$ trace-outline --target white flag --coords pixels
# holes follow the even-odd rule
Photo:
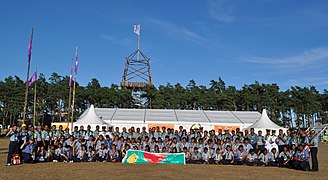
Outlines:
[[[134,25],[134,33],[138,35],[139,37],[140,35],[140,24],[136,24],[138,25]]]

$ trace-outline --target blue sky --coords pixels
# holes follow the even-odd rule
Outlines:
[[[56,72],[62,75],[69,75],[71,60],[75,53],[75,46],[79,46],[79,70],[77,78],[82,85],[86,85],[93,78],[97,78],[103,86],[109,86],[113,83],[120,84],[126,57],[137,48],[137,37],[133,32],[133,24],[141,23],[141,49],[151,60],[151,71],[155,85],[170,83],[174,84],[178,82],[185,86],[190,79],[194,79],[198,85],[209,85],[210,79],[216,79],[220,76],[229,85],[233,85],[239,88],[256,80],[262,83],[277,83],[283,91],[291,86],[305,86],[314,85],[321,91],[328,88],[328,1],[322,0],[305,1],[293,0],[256,0],[252,1],[222,0],[181,1],[171,0],[162,1],[144,0],[107,1],[103,0],[86,1],[78,0],[63,0],[49,1],[35,0],[26,1],[24,0],[2,1],[0,8],[1,35],[0,52],[0,81],[11,75],[17,75],[25,80],[27,65],[27,47],[32,26],[35,28],[31,66],[32,71],[37,66],[39,71],[49,77],[52,72]]]

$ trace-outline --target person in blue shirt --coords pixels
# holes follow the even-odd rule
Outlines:
[[[226,165],[231,164],[235,163],[234,162],[234,155],[232,149],[231,151],[231,146],[227,145],[226,148],[225,152],[223,154],[224,159],[222,160],[222,164]]]
[[[288,147],[286,146],[284,146],[282,151],[280,153],[278,157],[279,167],[289,167],[290,156],[290,152],[288,151]]]
[[[249,152],[249,153],[246,159],[246,165],[251,166],[257,166],[258,164],[258,158],[257,154],[256,154],[254,149],[251,149]]]
[[[310,158],[308,151],[304,149],[303,143],[302,145],[301,143],[298,147],[299,150],[296,153],[293,164],[293,167],[299,170],[308,171],[310,170],[310,166],[309,162]]]
[[[310,138],[310,148],[312,164],[312,171],[314,172],[318,171],[318,161],[317,157],[318,147],[318,137],[316,135],[315,131],[311,131]]]
[[[258,135],[254,132],[254,128],[251,128],[250,131],[250,133],[248,137],[249,140],[251,145],[252,145],[253,149],[256,149],[256,143],[258,140]]]
[[[36,131],[35,129],[34,135],[35,143],[37,147],[37,150],[39,150],[42,145],[43,147],[42,136],[41,126],[39,126],[38,126]]]
[[[84,144],[80,146],[82,147],[81,148],[77,150],[76,157],[74,160],[74,161],[79,162],[87,162],[88,160],[87,152],[86,147]]]
[[[33,160],[32,155],[34,154],[35,146],[34,141],[33,139],[29,139],[28,142],[25,138],[25,140],[21,147],[19,148],[22,149],[23,164],[24,163],[28,163],[32,161]]]
[[[239,146],[236,152],[235,153],[235,164],[238,165],[243,165],[245,161],[247,152],[245,151],[247,150],[245,150],[243,145],[239,145]]]
[[[57,161],[58,163],[55,153],[56,148],[55,150],[55,145],[51,145],[47,153],[48,162],[56,162]]]
[[[120,162],[119,152],[118,151],[115,144],[113,144],[111,148],[108,152],[108,162],[114,162],[112,163],[119,162]]]
[[[108,159],[108,151],[105,147],[105,144],[101,144],[101,148],[97,150],[97,161],[103,162],[104,161],[107,159]]]
[[[190,163],[193,164],[201,164],[201,156],[200,152],[199,152],[197,147],[195,147],[192,152],[191,155]]]
[[[19,142],[20,146],[24,143],[26,139],[29,139],[29,137],[26,124],[22,124],[21,127],[20,131],[19,132]]]
[[[264,148],[261,152],[259,156],[259,165],[262,166],[268,166],[269,164],[269,160],[270,156],[267,149]]]
[[[66,148],[67,148],[66,152],[61,155],[65,163],[66,162],[72,163],[74,159],[74,152],[72,147],[68,145]]]
[[[8,152],[7,161],[7,165],[10,166],[11,164],[12,155],[14,154],[18,154],[19,153],[19,149],[18,138],[19,134],[18,130],[17,125],[13,125],[12,128],[10,128],[9,132],[5,135],[10,138],[9,148]]]
[[[87,132],[86,130],[84,138],[87,142],[90,138],[90,136],[93,136],[93,131],[91,131],[91,127],[89,124],[87,127]]]
[[[44,129],[45,130],[41,131],[41,137],[43,145],[46,151],[47,149],[48,151],[48,147],[50,144],[50,142],[49,129],[47,125],[46,126],[45,124]]]
[[[287,140],[287,136],[284,134],[282,129],[279,129],[279,134],[276,139],[276,144],[278,144],[278,147],[279,153],[283,151],[284,147],[286,146]]]
[[[258,151],[262,152],[265,148],[265,140],[263,134],[262,136],[262,131],[260,130],[259,129],[258,134],[257,143],[256,141]]]
[[[46,162],[48,159],[48,155],[47,151],[46,151],[44,146],[43,145],[37,153],[36,153],[35,157],[35,161],[38,162]]]

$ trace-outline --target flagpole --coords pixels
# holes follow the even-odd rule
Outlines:
[[[28,63],[28,67],[26,80],[26,84],[25,95],[24,104],[23,119],[23,123],[25,123],[26,119],[27,104],[28,92],[29,84],[29,80],[30,64],[30,59],[31,55],[30,48],[32,48],[32,42],[34,30],[34,28],[32,28],[32,32],[29,46],[29,50]]]
[[[78,47],[76,47],[75,61],[74,72],[74,79],[73,90],[72,105],[71,123],[71,132],[73,129],[73,122],[74,118],[75,102],[75,98],[76,84],[76,80],[78,65]]]
[[[69,127],[70,117],[71,102],[72,97],[71,96],[72,92],[71,81],[73,62],[74,62],[72,58],[72,63],[71,68],[69,84],[69,98],[68,113],[68,118],[67,127]]]
[[[75,95],[76,81],[76,73],[74,73],[74,77],[73,92],[72,103],[72,107],[71,122],[71,132],[73,129],[73,125],[74,113],[75,99]]]
[[[37,93],[36,95],[37,91],[36,88],[37,88],[36,84],[37,84],[35,81],[34,86],[34,111],[33,115],[34,113],[33,118],[33,125],[35,128],[36,118],[36,97]]]

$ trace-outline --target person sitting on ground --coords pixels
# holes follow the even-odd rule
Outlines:
[[[210,154],[210,152],[209,152],[207,147],[205,147],[203,152],[202,153],[202,163],[207,164],[211,163],[209,162],[211,157]]]
[[[120,162],[119,153],[117,150],[116,145],[114,144],[112,144],[112,148],[108,151],[108,162],[114,162],[112,163],[119,162]]]
[[[259,165],[262,166],[269,166],[269,154],[267,149],[265,147],[260,154],[259,157]]]
[[[246,159],[246,165],[251,166],[257,166],[258,164],[258,158],[257,154],[256,154],[254,149],[251,149],[249,152],[249,153]]]
[[[22,149],[23,163],[28,163],[32,161],[33,159],[32,157],[35,153],[35,148],[36,148],[34,143],[34,139],[31,139],[31,137],[28,141],[29,142],[25,142],[28,140],[25,139],[25,140],[21,147],[19,148]]]
[[[87,155],[88,160],[86,161],[91,162],[96,161],[95,154],[95,153],[92,146],[89,146],[88,150]]]
[[[277,149],[276,148],[272,148],[270,153],[269,154],[269,166],[277,166],[278,160]]]
[[[222,160],[223,159],[222,154],[220,150],[220,148],[217,148],[215,153],[214,154],[214,163],[217,164],[221,164]]]
[[[235,153],[235,164],[238,165],[243,165],[245,162],[247,153],[246,150],[245,150],[243,145],[240,145]]]
[[[298,148],[299,150],[297,151],[294,159],[295,161],[293,165],[293,167],[294,167],[299,170],[308,171],[310,170],[310,166],[309,162],[310,158],[308,151],[304,149],[304,147],[301,143]]]
[[[108,151],[105,147],[105,144],[101,144],[101,148],[97,151],[97,161],[104,162],[107,158],[108,160]]]
[[[185,160],[186,164],[189,164],[191,159],[190,153],[188,152],[187,147],[183,147],[183,151],[182,151],[185,155]]]
[[[197,147],[194,147],[192,152],[191,155],[191,161],[190,159],[191,164],[201,164],[201,156],[200,152],[199,152]]]
[[[223,154],[224,159],[222,160],[222,164],[224,165],[233,164],[234,162],[234,155],[232,151],[230,146],[228,145],[227,144],[226,150]]]
[[[88,161],[87,150],[86,152],[86,147],[83,143],[83,145],[81,145],[81,148],[77,150],[76,157],[75,161],[78,162],[86,162]]]
[[[284,145],[283,150],[279,155],[278,157],[279,163],[279,167],[289,167],[289,164],[288,164],[290,160],[290,155],[288,149],[288,148],[289,147],[285,146]]]
[[[56,158],[55,152],[56,148],[55,150],[55,146],[56,145],[52,144],[49,149],[47,153],[48,161],[49,162],[58,162]]]
[[[66,149],[67,149],[66,152],[61,154],[61,155],[63,162],[67,162],[72,163],[74,159],[74,154],[73,150],[71,146],[67,146]]]
[[[37,162],[46,162],[48,157],[47,156],[47,152],[44,146],[41,146],[40,150],[38,151],[35,158]]]

